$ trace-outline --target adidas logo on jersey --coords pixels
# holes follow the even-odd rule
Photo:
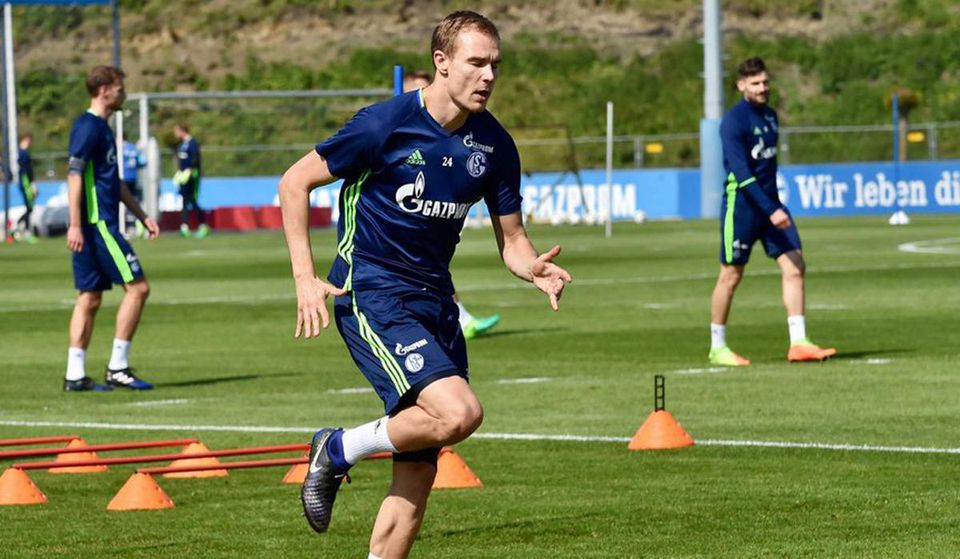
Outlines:
[[[421,153],[419,149],[417,149],[406,159],[405,163],[411,165],[419,165],[421,166],[427,164]]]

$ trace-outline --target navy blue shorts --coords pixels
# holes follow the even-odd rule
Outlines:
[[[414,403],[421,390],[433,382],[445,377],[456,376],[468,379],[468,368],[465,341],[460,329],[458,308],[451,297],[407,286],[393,288],[353,292],[335,299],[335,322],[355,362],[382,400],[387,415]]]
[[[143,277],[143,271],[133,249],[120,233],[116,225],[108,225],[102,222],[95,224],[84,224],[82,228],[84,240],[82,252],[72,254],[73,262],[74,284],[78,291],[101,291],[111,289],[113,284],[126,284]]]
[[[724,196],[720,214],[721,235],[720,258],[721,263],[731,265],[745,265],[749,260],[753,246],[757,240],[762,240],[766,254],[771,258],[775,259],[785,253],[802,249],[798,230],[791,215],[791,226],[785,229],[778,229],[770,223],[769,217],[756,210],[745,196],[735,193]],[[783,209],[790,215],[789,210]]]

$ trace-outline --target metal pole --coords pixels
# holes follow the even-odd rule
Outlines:
[[[704,84],[704,116],[700,123],[701,217],[713,217],[719,214],[721,187],[723,183],[723,164],[719,133],[724,104],[722,80],[722,41],[720,0],[703,0],[703,18],[704,34],[703,38]]]
[[[608,101],[606,107],[607,126],[606,147],[606,182],[608,197],[605,235],[608,239],[612,237],[613,195],[612,175],[613,155],[613,129],[614,105],[612,101]]]
[[[893,135],[893,143],[892,158],[894,162],[899,161],[899,120],[900,122],[899,113],[899,96],[895,94],[892,98],[892,113]]]
[[[723,112],[722,53],[721,18],[719,0],[704,0],[703,4],[704,34],[703,42],[704,48],[704,119],[721,119]]]
[[[3,84],[0,88],[0,103],[4,108],[4,117],[2,123],[2,138],[0,138],[0,170],[4,187],[3,194],[4,212],[2,229],[3,233],[3,241],[10,240],[10,233],[8,228],[9,220],[10,194],[10,183],[9,166],[6,160],[9,156],[8,135],[9,116],[6,112],[7,80],[6,68],[7,62],[7,53],[6,44],[8,35],[5,24],[0,30],[2,34],[4,47],[0,55],[0,80]],[[5,19],[10,4],[5,4],[4,9]]]
[[[938,160],[938,128],[936,124],[930,124],[928,127],[928,142],[929,160]]]
[[[121,64],[120,43],[120,19],[119,0],[111,0],[112,10],[113,43],[113,64],[116,68],[120,68]]]
[[[398,96],[403,94],[403,79],[404,73],[403,66],[398,64],[399,65],[394,65],[393,71],[394,91],[394,95]]]
[[[12,179],[18,176],[18,140],[16,98],[15,66],[13,52],[12,12],[11,3],[4,3],[4,49],[6,60],[5,68],[6,86],[6,101],[8,125],[8,165]]]

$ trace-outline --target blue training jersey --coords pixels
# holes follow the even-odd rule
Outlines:
[[[147,165],[139,149],[131,142],[124,142],[122,155],[123,165],[123,180],[130,183],[136,183],[139,169]]]
[[[109,225],[117,225],[118,219],[120,196],[120,183],[115,139],[112,131],[106,120],[90,111],[75,119],[70,135],[69,150],[70,159],[69,166],[71,173],[78,173],[82,175],[83,191],[81,213],[85,223],[94,224],[101,221]]]
[[[28,151],[23,149],[18,149],[18,157],[19,179],[21,188],[25,189],[30,188],[34,181],[34,171],[31,157]]]
[[[380,289],[404,284],[448,294],[454,293],[449,267],[467,213],[472,205],[483,198],[491,215],[506,215],[518,212],[521,208],[519,155],[511,137],[488,111],[471,114],[464,125],[452,133],[444,128],[427,112],[421,91],[416,91],[361,109],[336,135],[316,146],[316,152],[326,160],[331,174],[344,180],[340,195],[337,254],[328,277],[333,284],[349,289]]]
[[[178,160],[178,169],[183,170],[188,168],[193,170],[199,175],[201,163],[200,158],[200,152],[198,142],[191,136],[183,140],[179,146],[177,154]]]
[[[727,174],[725,195],[740,191],[765,215],[769,216],[782,206],[779,200],[776,180],[777,166],[778,123],[776,112],[768,106],[755,106],[742,99],[723,116],[720,128],[724,167]]]

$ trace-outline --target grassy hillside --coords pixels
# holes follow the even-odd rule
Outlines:
[[[520,137],[554,135],[564,126],[575,136],[601,136],[604,130],[603,104],[608,100],[616,102],[616,134],[657,134],[696,131],[702,111],[702,68],[700,0],[596,0],[591,2],[534,0],[518,8],[512,3],[488,0],[470,3],[499,23],[505,39],[503,75],[490,108]],[[298,89],[390,86],[392,64],[401,63],[410,68],[430,67],[427,45],[430,30],[442,14],[467,5],[461,2],[311,1],[304,0],[180,1],[123,1],[123,64],[129,75],[129,90]],[[765,56],[775,73],[774,103],[787,125],[884,124],[890,120],[883,98],[896,86],[921,93],[921,102],[912,115],[913,122],[960,120],[956,85],[960,70],[960,9],[945,1],[730,0],[723,3],[727,76],[734,76],[737,61],[754,54]],[[110,61],[109,9],[56,7],[15,9],[19,103],[23,125],[36,133],[36,151],[63,150],[72,119],[85,105],[81,75],[91,64]],[[191,119],[205,145],[310,144],[334,130],[362,100],[330,102],[163,104],[154,109],[155,133],[168,136],[173,119]],[[791,155],[794,162],[885,158],[890,151],[887,134],[855,138],[849,135],[792,138]],[[214,155],[208,158],[211,173],[268,173],[280,171],[297,154],[293,153]],[[663,154],[646,158],[647,165],[696,165],[698,156],[696,140],[669,142]],[[529,168],[559,166],[562,153],[528,148],[524,156]],[[941,157],[960,157],[960,135],[943,132],[939,139]],[[580,165],[593,166],[602,161],[602,146],[579,146]],[[633,165],[632,146],[624,144],[616,153],[621,165]],[[728,104],[737,99],[731,78],[727,93]],[[925,146],[917,146],[911,156],[925,156]],[[525,132],[529,127],[553,127],[548,131]]]

